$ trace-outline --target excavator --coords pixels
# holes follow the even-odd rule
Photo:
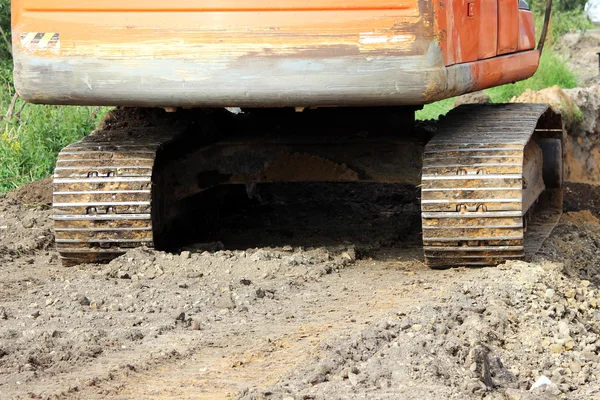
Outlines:
[[[54,172],[53,199],[56,245],[64,265],[106,262],[138,246],[166,248],[185,219],[186,210],[202,195],[226,185],[253,185],[278,182],[379,182],[415,185],[420,191],[424,262],[432,268],[493,264],[533,256],[556,224],[562,212],[564,130],[561,117],[545,104],[468,104],[457,107],[439,120],[430,136],[415,133],[415,111],[432,102],[526,79],[536,73],[548,28],[551,0],[547,4],[543,29],[537,45],[532,11],[524,0],[175,0],[168,3],[157,0],[12,0],[12,22],[15,88],[22,99],[33,104],[116,106],[93,133],[60,151]]]

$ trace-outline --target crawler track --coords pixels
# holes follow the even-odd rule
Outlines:
[[[64,265],[70,265],[86,262],[106,262],[124,253],[131,248],[141,246],[152,247],[154,243],[152,211],[152,175],[156,157],[159,150],[185,130],[176,123],[168,129],[153,124],[151,114],[136,126],[123,128],[116,119],[126,119],[127,111],[118,110],[109,115],[107,125],[78,142],[68,146],[59,153],[54,175],[53,199],[56,245]],[[130,125],[132,121],[127,120],[123,125]]]
[[[451,112],[441,124],[436,135],[425,147],[422,180],[422,216],[424,251],[427,264],[434,267],[458,265],[484,265],[497,264],[503,260],[520,258],[536,252],[557,222],[562,210],[561,171],[551,170],[560,168],[562,125],[545,104],[508,104],[483,106],[463,106]],[[530,148],[544,169],[538,176],[545,176],[545,184],[527,176],[527,155]],[[559,151],[557,165],[550,165],[551,155],[542,155],[537,141],[546,152],[554,145]],[[544,203],[533,208],[539,199]]]

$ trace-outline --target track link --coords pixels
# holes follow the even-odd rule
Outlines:
[[[440,125],[435,137],[425,146],[424,155],[421,194],[421,204],[425,261],[431,267],[443,267],[465,265],[493,265],[508,259],[519,259],[536,252],[558,221],[562,210],[562,177],[544,185],[541,177],[555,176],[563,171],[548,171],[561,164],[562,124],[545,104],[506,104],[502,105],[476,105],[462,106],[450,112]],[[539,182],[533,182],[528,176],[526,159],[530,149],[543,161],[543,173],[540,161]],[[548,139],[559,149],[559,162],[550,166],[551,157],[541,153],[549,148]],[[541,198],[545,204],[533,207]],[[542,152],[536,142],[539,138]]]

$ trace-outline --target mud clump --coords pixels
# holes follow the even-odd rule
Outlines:
[[[52,248],[54,239],[50,206],[46,202],[48,189],[51,194],[51,180],[46,180],[26,185],[18,191],[11,192],[0,196],[0,261],[11,261],[16,257],[33,254],[40,250],[48,250]]]
[[[8,193],[8,197],[13,199],[23,204],[30,205],[44,205],[48,206],[52,204],[52,198],[53,190],[52,186],[53,178],[50,176],[40,181],[36,181],[25,185],[14,191]]]

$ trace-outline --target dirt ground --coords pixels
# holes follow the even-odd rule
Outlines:
[[[511,262],[496,268],[431,270],[421,263],[419,215],[415,189],[382,185],[283,185],[261,188],[260,200],[223,214],[219,234],[222,243],[189,247],[173,255],[139,248],[107,264],[62,268],[52,244],[51,211],[43,204],[50,190],[49,181],[0,196],[0,389],[3,398],[127,399],[200,398],[286,399],[383,398],[427,399],[440,398],[473,399],[600,399],[600,289],[600,226],[597,187],[572,183],[567,190],[566,215],[540,253],[532,262]],[[542,375],[553,384],[529,390]]]

